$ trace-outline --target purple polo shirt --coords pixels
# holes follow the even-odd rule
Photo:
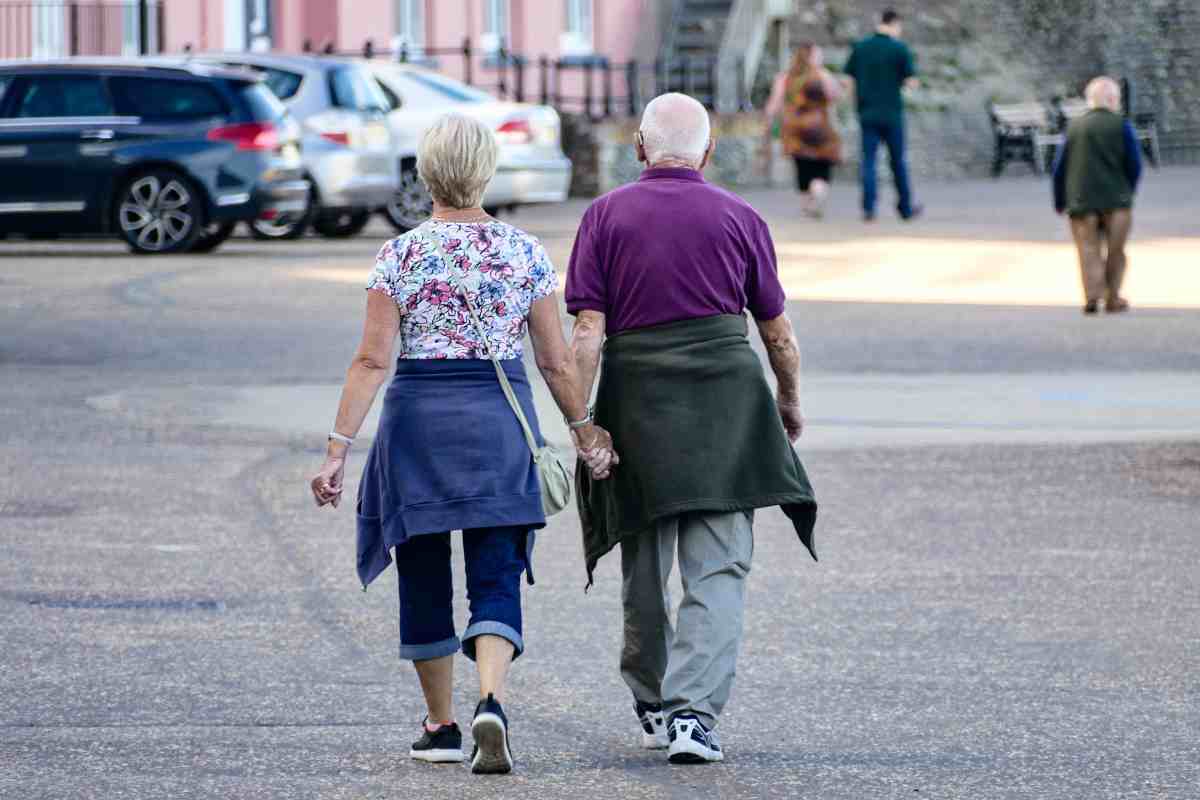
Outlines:
[[[607,333],[723,314],[741,315],[747,308],[759,320],[773,319],[784,312],[786,298],[778,276],[775,252],[767,224],[750,205],[735,195],[706,182],[699,171],[685,168],[646,168],[637,181],[614,190],[595,200],[585,212],[574,244],[566,282],[565,297],[569,313],[591,310],[605,313]]]

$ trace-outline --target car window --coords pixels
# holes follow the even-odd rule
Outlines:
[[[375,83],[380,92],[384,95],[388,102],[388,111],[399,109],[403,106],[403,102],[399,95],[394,92],[389,86],[376,78]]]
[[[333,69],[329,74],[330,91],[333,105],[342,108],[361,111],[386,110],[388,101],[374,82],[368,79],[364,71],[356,68]]]
[[[115,112],[102,81],[99,77],[79,75],[43,75],[31,77],[26,81],[20,97],[16,99],[14,116],[21,118],[112,116]]]
[[[303,74],[272,68],[259,68],[258,70],[263,76],[264,82],[268,89],[277,97],[284,100],[294,97],[297,93],[303,80]]]
[[[255,121],[272,120],[278,120],[287,114],[287,109],[282,102],[268,87],[265,83],[239,83],[234,84],[236,92],[242,97],[249,109],[252,117]]]
[[[115,77],[110,80],[110,84],[124,112],[150,121],[182,121],[199,120],[227,116],[229,109],[215,88],[207,82],[140,77]]]
[[[4,97],[8,87],[12,81],[11,76],[0,75],[0,108],[3,108]]]
[[[440,95],[444,102],[472,103],[489,102],[494,99],[487,93],[460,82],[436,74],[412,70],[403,72],[403,77],[410,81],[419,85],[435,95]]]

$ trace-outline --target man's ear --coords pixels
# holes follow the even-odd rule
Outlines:
[[[635,133],[635,149],[638,163],[648,163],[645,150],[643,134],[639,131]]]
[[[703,170],[710,161],[715,148],[715,139],[710,137],[703,157],[698,170]]]

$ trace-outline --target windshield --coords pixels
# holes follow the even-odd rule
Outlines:
[[[329,81],[333,105],[342,108],[360,111],[387,110],[390,104],[378,87],[363,70],[351,67],[331,71]]]
[[[303,79],[301,74],[274,68],[255,68],[262,75],[265,85],[276,97],[286,100],[294,96],[298,91]]]
[[[430,102],[436,102],[473,103],[490,102],[494,99],[487,93],[455,80],[433,73],[414,70],[407,70],[391,74],[422,90]]]
[[[264,82],[254,84],[239,84],[239,93],[249,109],[253,120],[258,121],[277,121],[286,115],[287,110],[281,101],[268,87]]]

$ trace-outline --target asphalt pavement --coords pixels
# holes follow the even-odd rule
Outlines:
[[[1150,172],[1136,221],[1130,315],[1084,319],[1072,290],[1075,272],[1061,221],[1046,212],[1045,185],[1025,179],[922,186],[929,214],[921,223],[862,225],[844,185],[823,224],[800,219],[788,192],[748,194],[772,224],[805,357],[809,430],[799,447],[822,504],[816,537],[822,562],[810,562],[779,511],[759,512],[744,641],[733,698],[719,727],[728,760],[717,766],[681,768],[637,747],[638,729],[616,667],[621,630],[618,563],[607,557],[586,595],[576,515],[565,511],[538,540],[536,585],[525,592],[527,654],[513,666],[508,703],[518,770],[511,777],[473,777],[465,767],[418,764],[405,757],[424,713],[415,675],[397,659],[397,600],[390,572],[364,592],[355,581],[352,508],[318,512],[306,493],[362,321],[362,284],[389,229],[376,223],[359,239],[265,244],[238,237],[212,256],[133,257],[111,241],[0,242],[0,752],[0,798],[764,797],[829,798],[1200,798],[1200,300],[1193,269],[1200,246],[1194,169]],[[582,202],[513,215],[510,219],[543,238],[563,267]],[[475,701],[470,665],[458,662],[456,712],[466,722]],[[890,283],[879,281],[878,259],[900,252]],[[457,618],[466,618],[459,560]],[[542,392],[542,417],[561,439]]]

